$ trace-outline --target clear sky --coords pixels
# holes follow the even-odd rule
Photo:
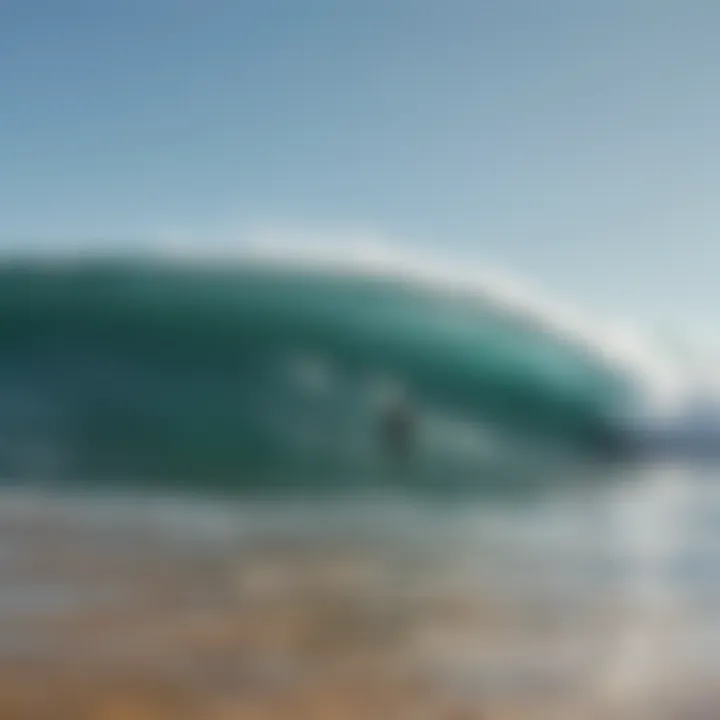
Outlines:
[[[255,225],[273,224],[305,233],[337,233],[338,243],[363,232],[406,245],[429,246],[460,257],[487,258],[595,309],[629,313],[654,323],[691,317],[702,323],[714,322],[720,301],[720,6],[717,0],[127,0],[1,0],[0,5],[0,239],[6,246],[27,243],[149,241],[170,235],[243,238]]]

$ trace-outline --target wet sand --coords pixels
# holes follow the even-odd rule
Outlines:
[[[603,641],[618,628],[618,617],[609,604],[579,607],[576,613],[525,602],[488,587],[473,591],[454,589],[405,556],[360,543],[303,543],[291,538],[264,538],[249,544],[179,547],[141,529],[120,531],[97,527],[91,532],[65,520],[7,515],[1,518],[0,547],[15,549],[0,565],[0,718],[66,720],[261,720],[439,719],[456,720],[546,720],[609,718],[715,718],[711,683],[689,687],[686,680],[655,674],[651,688],[612,682],[612,669],[626,650]]]

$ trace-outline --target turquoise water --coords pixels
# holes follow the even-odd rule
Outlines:
[[[521,466],[531,464],[534,476],[561,457],[583,458],[611,450],[623,434],[619,419],[632,404],[631,384],[578,347],[479,295],[452,293],[411,277],[335,272],[254,264],[186,265],[140,260],[17,261],[0,265],[0,475],[17,480],[156,483],[178,482],[205,487],[256,489],[284,485],[339,487],[394,483],[480,484],[522,472]],[[378,423],[384,398],[399,390],[411,399],[419,422],[412,462],[399,477],[388,470],[378,439]]]

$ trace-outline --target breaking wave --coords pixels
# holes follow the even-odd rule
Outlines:
[[[477,484],[489,476],[487,468],[537,467],[542,460],[612,454],[621,445],[628,419],[639,413],[648,395],[649,361],[629,362],[630,356],[567,313],[486,278],[403,263],[321,261],[250,255],[230,261],[147,257],[6,258],[0,266],[0,474],[19,480],[161,483],[182,482],[204,487],[258,488],[297,483],[348,484],[461,480]],[[399,473],[386,465],[377,423],[389,396],[399,392],[410,399],[419,422],[411,462]]]

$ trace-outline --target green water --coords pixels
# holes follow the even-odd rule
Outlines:
[[[622,433],[617,420],[629,404],[628,385],[575,346],[475,295],[443,292],[418,280],[251,265],[200,267],[145,261],[42,262],[38,260],[0,265],[0,471],[4,476],[156,481],[177,480],[231,486],[276,483],[445,483],[452,477],[472,484],[519,463],[610,450]],[[401,388],[411,399],[419,422],[413,456],[401,479],[390,477],[378,441],[379,408],[387,388]]]

